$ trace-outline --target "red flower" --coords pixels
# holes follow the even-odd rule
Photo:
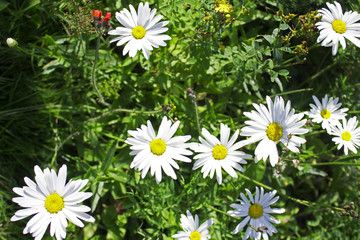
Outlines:
[[[102,11],[98,10],[93,10],[93,16],[95,20],[99,21],[100,20],[102,15]]]
[[[109,23],[111,17],[111,13],[109,12],[107,12],[105,17],[103,19],[104,22]]]

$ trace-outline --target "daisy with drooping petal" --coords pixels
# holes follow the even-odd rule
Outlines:
[[[236,131],[229,141],[230,133],[230,128],[227,126],[221,123],[220,128],[220,142],[216,137],[212,135],[204,128],[202,130],[202,136],[206,139],[203,139],[200,135],[199,139],[201,144],[197,143],[193,143],[191,149],[196,152],[201,152],[193,158],[198,159],[193,166],[193,170],[195,170],[202,166],[202,171],[204,179],[210,172],[210,178],[214,178],[213,177],[215,171],[218,184],[222,184],[222,167],[231,177],[238,178],[234,168],[244,173],[244,170],[240,164],[247,164],[247,162],[243,159],[247,159],[253,156],[246,154],[241,151],[235,151],[243,145],[239,143],[241,142],[235,143],[235,142],[239,135],[239,130]]]
[[[248,126],[242,127],[240,135],[243,136],[250,136],[250,138],[243,141],[243,145],[253,143],[260,141],[255,150],[255,163],[262,159],[265,161],[269,156],[271,165],[274,166],[278,162],[279,156],[276,143],[281,142],[291,151],[297,153],[299,152],[298,146],[306,142],[304,139],[294,135],[300,134],[304,134],[308,132],[308,129],[301,128],[306,123],[306,119],[300,120],[304,117],[304,113],[296,114],[294,109],[290,110],[291,106],[290,100],[287,103],[285,107],[283,97],[275,97],[274,104],[269,96],[266,97],[267,107],[262,104],[259,105],[254,103],[253,105],[257,111],[246,112],[243,114],[252,120],[244,121]]]
[[[51,172],[47,167],[43,172],[38,165],[34,167],[36,183],[25,176],[24,180],[27,185],[21,188],[15,187],[12,191],[21,196],[11,199],[25,209],[15,211],[15,215],[11,219],[11,221],[17,221],[35,214],[28,222],[22,234],[31,233],[35,240],[41,240],[50,223],[50,235],[53,236],[55,235],[57,240],[65,239],[66,235],[66,228],[68,224],[67,220],[80,227],[85,226],[79,219],[89,222],[95,222],[94,218],[87,214],[91,209],[84,205],[78,204],[92,196],[92,192],[79,192],[88,182],[88,180],[71,180],[66,184],[67,167],[64,164],[60,169],[58,175],[52,168]]]
[[[334,100],[332,96],[329,100],[327,95],[325,95],[324,99],[323,97],[321,104],[320,102],[316,96],[312,96],[315,102],[316,106],[314,104],[310,104],[311,110],[307,113],[312,120],[314,122],[318,123],[322,123],[322,128],[327,130],[329,133],[330,129],[330,126],[335,126],[339,120],[339,119],[343,118],[348,114],[344,113],[347,112],[349,108],[344,108],[338,109],[340,108],[342,104],[338,102],[339,98],[337,96]]]
[[[179,169],[178,165],[173,159],[185,162],[192,162],[189,158],[183,155],[192,155],[191,151],[187,150],[188,144],[184,143],[192,137],[189,135],[173,137],[181,122],[177,121],[171,126],[171,121],[164,116],[159,128],[157,136],[150,121],[147,121],[147,126],[143,125],[135,131],[129,130],[128,132],[132,137],[127,138],[126,143],[133,146],[129,147],[132,151],[129,155],[135,155],[130,167],[142,171],[142,178],[144,178],[149,170],[150,169],[152,177],[155,173],[156,182],[160,183],[162,179],[162,168],[166,174],[174,179],[178,179],[173,169]]]
[[[340,43],[345,50],[346,44],[345,38],[350,41],[358,47],[360,47],[360,40],[356,37],[360,37],[360,24],[356,22],[360,19],[360,15],[356,12],[349,11],[343,14],[341,5],[335,1],[335,4],[327,3],[327,5],[330,10],[323,8],[319,11],[322,16],[321,22],[316,23],[317,28],[320,30],[320,34],[316,42],[321,42],[321,45],[327,47],[332,47],[332,55],[336,55],[338,48],[339,41]]]
[[[129,5],[131,11],[125,9],[120,12],[116,12],[116,19],[125,27],[118,27],[114,30],[108,32],[109,35],[121,35],[113,39],[110,42],[118,41],[117,46],[127,43],[123,50],[123,55],[125,55],[129,52],[129,57],[134,57],[138,50],[142,50],[143,54],[147,60],[150,56],[149,51],[153,50],[153,47],[157,48],[160,46],[166,46],[165,40],[171,40],[170,36],[162,34],[168,30],[165,26],[170,22],[168,21],[159,22],[163,16],[159,14],[155,16],[157,10],[155,9],[151,10],[147,1],[144,6],[143,2],[139,4],[137,13],[132,5]]]
[[[348,155],[348,150],[349,148],[352,152],[357,153],[357,149],[360,145],[360,127],[358,127],[358,121],[356,117],[352,117],[347,121],[344,117],[342,120],[342,125],[339,121],[336,126],[333,127],[330,133],[332,135],[337,136],[332,139],[338,145],[337,149],[341,149],[344,145],[344,151],[345,155]]]
[[[202,223],[200,227],[199,226],[199,222],[198,215],[195,215],[195,221],[191,213],[187,210],[186,212],[187,216],[181,214],[181,220],[180,218],[182,228],[186,231],[177,231],[179,232],[171,237],[174,238],[181,240],[207,240],[211,238],[212,237],[208,234],[209,232],[208,228],[212,225],[213,219],[211,218],[203,223]]]
[[[279,224],[280,220],[275,219],[274,217],[269,214],[273,213],[280,214],[285,212],[286,209],[270,208],[270,204],[271,205],[278,201],[279,196],[275,197],[276,190],[264,194],[264,189],[261,187],[260,193],[258,187],[256,187],[256,193],[254,198],[251,192],[247,189],[244,190],[247,192],[250,202],[244,193],[240,193],[241,199],[237,199],[241,204],[230,204],[231,207],[235,208],[235,210],[231,210],[227,212],[230,215],[236,217],[246,217],[236,227],[233,232],[234,235],[243,229],[247,223],[250,223],[248,227],[243,238],[243,240],[250,238],[248,237],[258,240],[262,237],[266,240],[274,233],[278,233],[276,227],[271,224],[274,223]]]

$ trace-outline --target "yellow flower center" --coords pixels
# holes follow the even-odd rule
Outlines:
[[[341,20],[338,19],[332,22],[332,27],[335,32],[342,34],[346,32],[347,28],[345,22],[344,22]]]
[[[249,211],[248,213],[251,218],[255,219],[261,217],[263,213],[263,207],[258,204],[254,204],[250,206]]]
[[[146,32],[145,28],[141,26],[137,26],[132,29],[132,33],[133,37],[137,39],[141,39],[145,36]]]
[[[341,135],[342,139],[346,141],[350,141],[352,136],[351,135],[348,131],[344,131]]]
[[[45,200],[45,207],[49,213],[56,213],[63,209],[64,207],[64,203],[63,199],[60,195],[56,193],[51,193]]]
[[[322,118],[326,119],[330,118],[331,114],[330,111],[326,110],[328,109],[323,109],[321,112],[321,114]]]
[[[269,139],[275,142],[280,140],[282,138],[283,134],[283,130],[280,124],[276,123],[270,123],[267,129],[266,128],[266,133]]]
[[[193,231],[190,236],[190,240],[201,240],[201,234],[197,231]]]
[[[166,143],[161,139],[155,139],[150,142],[150,148],[152,153],[159,156],[163,154],[165,152],[166,148]]]
[[[213,148],[212,153],[213,156],[215,158],[213,159],[220,160],[224,159],[227,155],[227,151],[226,147],[225,147],[222,145],[217,145]]]

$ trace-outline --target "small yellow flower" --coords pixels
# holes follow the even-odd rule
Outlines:
[[[226,14],[231,13],[232,9],[232,6],[228,1],[224,0],[219,0],[221,1],[217,1],[216,4],[215,10],[216,12],[220,12]]]

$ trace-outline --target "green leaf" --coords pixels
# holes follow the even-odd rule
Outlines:
[[[273,36],[267,35],[262,36],[271,44],[274,44],[272,43],[276,40],[275,39]]]
[[[284,76],[288,76],[289,75],[289,71],[285,69],[281,69],[278,73],[280,75]]]
[[[37,5],[40,4],[40,0],[27,0],[29,1],[24,1],[27,3],[25,8],[23,10],[24,12]]]
[[[113,170],[109,170],[107,173],[108,176],[119,182],[125,183],[126,182],[130,179],[129,178],[128,174],[125,173],[120,171]]]
[[[0,11],[1,11],[6,8],[9,4],[8,2],[1,0],[0,3]]]
[[[99,201],[101,196],[102,191],[104,186],[104,182],[98,182],[96,186],[96,190],[94,196],[93,194],[93,198],[91,206],[91,212],[94,212]]]
[[[101,168],[103,172],[106,172],[110,165],[115,153],[117,144],[119,142],[115,141],[114,141],[109,150],[102,164]]]
[[[288,24],[280,24],[280,30],[285,30],[289,28]]]

